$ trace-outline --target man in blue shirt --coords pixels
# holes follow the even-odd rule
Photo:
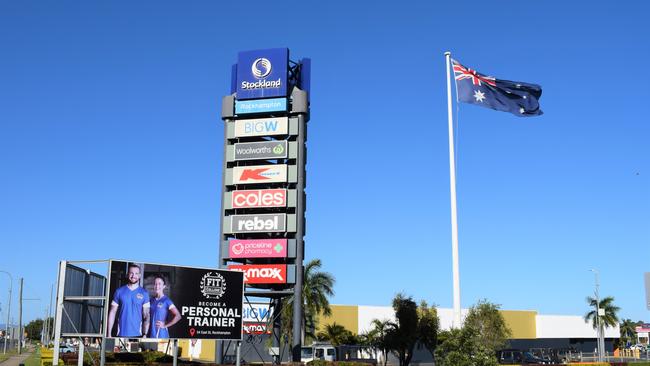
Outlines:
[[[150,318],[153,325],[150,327],[149,336],[151,338],[169,338],[168,326],[169,327],[177,323],[182,318],[178,310],[170,299],[163,293],[166,286],[166,281],[162,276],[158,275],[154,277],[154,295],[150,301]],[[169,313],[173,315],[172,319],[168,321]]]
[[[150,320],[149,317],[149,295],[146,290],[139,285],[141,273],[140,267],[135,264],[129,264],[127,277],[128,283],[115,291],[108,316],[108,335],[111,336],[111,332],[115,321],[116,315],[118,315],[118,329],[117,336],[120,337],[138,338],[146,336],[149,329]]]

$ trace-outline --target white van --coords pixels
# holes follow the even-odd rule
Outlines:
[[[309,346],[303,346],[301,350],[301,362],[305,363],[311,361],[316,360],[335,361],[337,360],[336,353],[336,348],[330,344],[315,343]]]

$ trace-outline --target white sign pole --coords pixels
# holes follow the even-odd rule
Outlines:
[[[58,366],[59,356],[59,351],[61,330],[62,326],[63,305],[64,291],[65,277],[67,262],[65,261],[60,261],[59,266],[59,272],[57,284],[57,289],[56,306],[55,317],[54,346],[52,364],[54,366]]]
[[[454,316],[452,326],[454,328],[460,328],[462,323],[461,316],[460,293],[459,258],[458,245],[457,205],[456,200],[456,175],[455,158],[454,139],[452,109],[451,82],[451,53],[445,51],[447,80],[449,142],[450,174],[451,217],[452,237],[452,251],[453,273],[453,312]]]

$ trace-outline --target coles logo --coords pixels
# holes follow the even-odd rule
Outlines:
[[[246,208],[269,207],[286,207],[287,199],[287,189],[263,189],[261,190],[237,190],[232,192],[232,208]]]
[[[227,269],[234,270],[244,271],[244,283],[251,284],[282,284],[286,283],[286,265],[229,265]]]

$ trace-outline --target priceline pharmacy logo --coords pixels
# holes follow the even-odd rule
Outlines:
[[[260,79],[264,78],[270,74],[272,70],[272,64],[268,59],[264,58],[257,58],[253,63],[251,67],[252,73],[256,78]]]

